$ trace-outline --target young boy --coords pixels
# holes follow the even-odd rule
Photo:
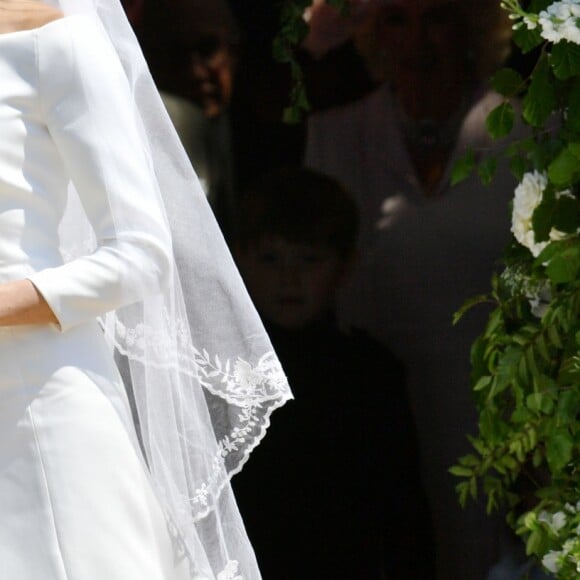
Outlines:
[[[418,473],[414,430],[406,398],[403,369],[390,353],[361,332],[341,333],[334,319],[334,301],[339,287],[347,278],[355,259],[358,222],[356,207],[348,194],[333,180],[308,170],[292,170],[266,175],[249,190],[242,201],[234,253],[253,299],[261,314],[293,388],[296,401],[281,413],[268,438],[260,447],[245,472],[234,479],[236,495],[265,580],[322,580],[427,579],[433,577],[430,519]]]

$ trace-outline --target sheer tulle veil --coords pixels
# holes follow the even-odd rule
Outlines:
[[[112,348],[124,356],[124,374],[132,385],[142,448],[155,486],[184,554],[191,561],[194,578],[226,580],[235,579],[253,580],[261,577],[231,491],[229,478],[242,468],[250,453],[265,434],[271,412],[292,397],[287,382],[259,318],[247,294],[193,170],[164,109],[137,42],[118,0],[46,0],[69,16],[83,14],[93,18],[106,34],[125,71],[136,124],[141,134],[143,166],[149,173],[155,200],[171,234],[176,265],[165,289],[140,302],[105,315],[101,322]],[[62,253],[67,260],[86,253],[94,248],[94,236],[71,184],[68,209],[60,229]],[[137,215],[126,215],[109,199],[115,223],[145,229],[150,226]],[[86,98],[99,98],[89,93]]]

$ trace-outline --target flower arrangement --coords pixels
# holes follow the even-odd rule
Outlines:
[[[499,139],[509,136],[519,116],[529,128],[529,137],[509,143],[504,152],[519,183],[514,193],[512,216],[513,240],[505,254],[503,272],[493,278],[491,293],[469,300],[454,317],[456,323],[467,310],[483,302],[493,306],[484,332],[471,347],[473,390],[479,413],[479,434],[470,438],[474,450],[449,470],[461,480],[456,487],[462,504],[484,492],[489,512],[507,505],[509,523],[526,544],[527,554],[538,559],[549,572],[564,580],[580,577],[580,109],[580,0],[526,0],[499,0],[513,22],[513,39],[523,54],[538,49],[540,57],[528,78],[507,67],[494,74],[492,86],[505,100],[488,115],[486,125],[491,137]],[[285,118],[287,122],[297,122],[308,109],[301,69],[294,52],[309,31],[303,15],[312,0],[284,0],[281,6],[281,30],[274,44],[274,56],[291,67],[294,84]],[[491,183],[498,163],[491,155],[476,163],[477,156],[470,150],[455,166],[451,183],[463,180],[476,170],[484,182]],[[325,0],[342,11],[348,10],[348,0]],[[515,98],[521,99],[521,110],[514,105]]]
[[[504,0],[502,4],[514,22],[514,41],[524,53],[538,47],[539,58],[528,79],[511,69],[501,69],[492,80],[492,86],[506,98],[487,118],[487,129],[495,139],[510,135],[518,113],[530,128],[530,137],[510,143],[505,152],[519,182],[514,195],[512,214],[513,241],[504,256],[504,271],[493,279],[491,294],[474,298],[457,313],[456,320],[477,303],[486,302],[494,305],[485,330],[472,347],[473,389],[479,412],[479,435],[470,438],[474,451],[460,459],[450,472],[462,479],[456,487],[462,504],[484,492],[489,512],[507,504],[509,523],[526,543],[527,554],[540,560],[546,569],[560,579],[580,578],[580,0],[532,0],[524,9],[517,0]],[[469,153],[455,168],[454,181],[459,181],[475,169],[474,155]],[[497,160],[487,159],[477,168],[483,178],[489,181]],[[512,100],[521,96],[521,113],[517,112]]]

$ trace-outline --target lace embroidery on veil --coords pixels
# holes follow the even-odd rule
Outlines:
[[[152,191],[148,192],[164,217],[173,242],[175,262],[166,288],[142,301],[106,314],[100,321],[110,345],[126,357],[146,460],[155,487],[182,543],[195,565],[197,578],[216,580],[259,580],[260,574],[229,485],[230,477],[240,470],[265,433],[273,411],[292,398],[284,373],[242,282],[194,172],[167,115],[134,36],[118,0],[50,0],[68,15],[84,14],[91,17],[118,58],[125,74],[143,150],[135,153],[143,155]],[[59,230],[61,253],[65,262],[94,251],[95,237],[71,184],[68,205]],[[138,215],[128,215],[111,195],[109,200],[116,227],[149,231]],[[94,91],[86,90],[88,101],[100,98]]]

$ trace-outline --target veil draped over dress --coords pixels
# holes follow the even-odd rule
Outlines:
[[[291,398],[290,389],[259,318],[249,298],[193,170],[166,113],[134,35],[118,0],[45,0],[68,15],[86,14],[97,19],[126,75],[127,91],[118,98],[139,129],[142,148],[133,155],[143,158],[148,171],[155,199],[144,199],[165,216],[166,232],[151,232],[156,235],[171,235],[175,262],[166,285],[156,293],[139,302],[104,315],[100,321],[110,347],[123,357],[123,374],[133,392],[140,443],[148,465],[154,487],[182,545],[202,578],[235,579],[242,571],[246,580],[260,577],[230,486],[230,476],[240,470],[251,452],[265,434],[271,412]],[[61,251],[67,261],[91,252],[97,244],[73,185],[69,185],[68,207],[59,230]],[[115,228],[147,232],[152,226],[145,213],[128,215],[111,195],[109,202]],[[81,80],[89,106],[99,90],[88,76]],[[129,304],[131,288],[126,289]]]

